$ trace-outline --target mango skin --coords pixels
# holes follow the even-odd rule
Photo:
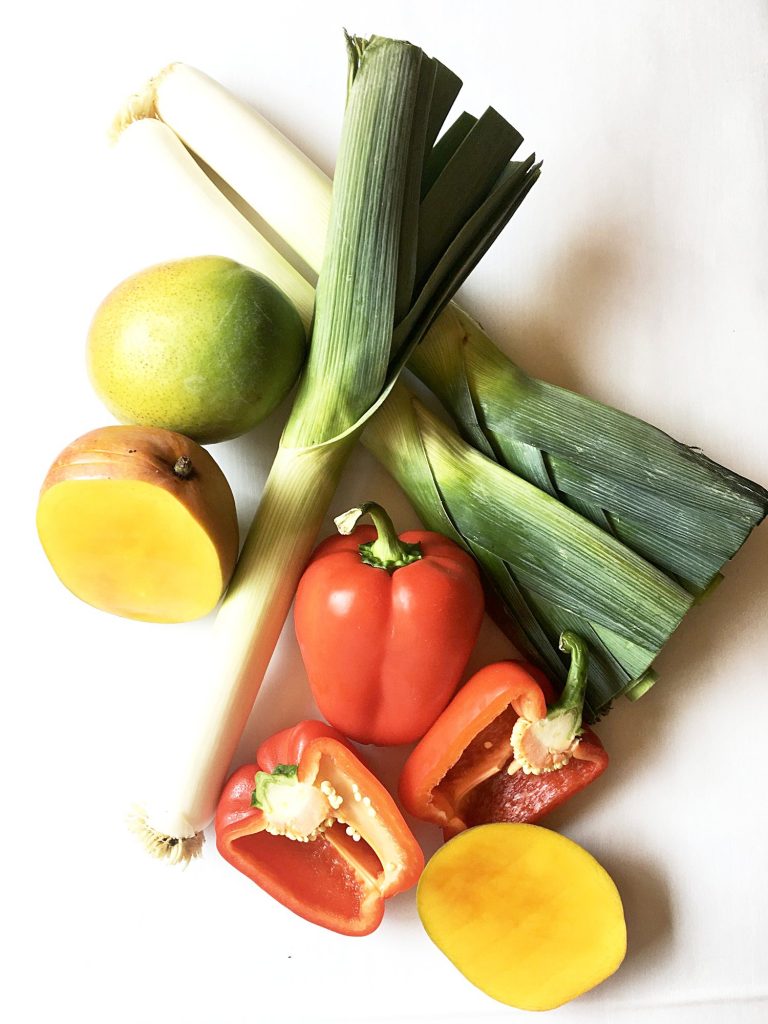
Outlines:
[[[212,456],[192,440],[164,429],[139,426],[109,426],[88,432],[66,447],[52,464],[42,486],[37,509],[38,534],[47,557],[62,583],[83,601],[102,610],[127,618],[155,622],[183,622],[206,615],[216,606],[233,572],[240,543],[235,501],[226,478]],[[178,470],[178,460],[184,456],[189,463]]]
[[[299,314],[285,295],[267,278],[234,261],[218,256],[200,256],[152,266],[124,280],[102,301],[91,323],[87,343],[87,365],[93,387],[108,409],[120,422],[162,427],[207,444],[241,436],[265,418],[283,400],[297,378],[305,356],[306,336]]]
[[[621,897],[606,870],[585,850],[567,837],[535,824],[495,823],[473,827],[450,840],[432,856],[421,876],[417,891],[417,910],[425,930],[437,947],[472,984],[498,1001],[518,1009],[540,1011],[554,1009],[595,987],[618,969],[626,953],[627,936]]]

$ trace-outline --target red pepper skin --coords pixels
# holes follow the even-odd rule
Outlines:
[[[333,727],[317,720],[305,720],[292,727],[288,727],[262,742],[257,751],[256,758],[261,771],[272,773],[279,764],[300,764],[303,754],[311,742],[322,737],[333,738],[343,745],[355,755],[355,750],[346,737]]]
[[[596,735],[586,727],[576,752],[564,768],[538,776],[518,772],[511,776],[502,771],[477,786],[471,794],[463,811],[467,827],[485,823],[518,821],[535,823],[592,782],[607,767],[608,755]]]
[[[358,527],[348,536],[331,536],[317,547],[299,585],[294,610],[296,633],[314,698],[323,716],[347,736],[359,742],[387,746],[412,742],[422,736],[453,696],[476,640],[484,612],[484,596],[476,565],[470,556],[445,536],[425,531],[409,531],[399,536],[403,542],[420,544],[423,558],[390,572],[364,563],[357,548],[377,537],[374,527]]]
[[[349,743],[335,729],[317,721],[305,721],[274,736],[260,745],[257,764],[248,764],[236,770],[226,784],[219,802],[215,824],[217,848],[226,860],[290,910],[309,921],[344,935],[367,935],[376,929],[382,920],[385,900],[415,884],[425,864],[422,852],[389,793],[357,757]],[[263,810],[250,805],[256,771],[272,772],[279,765],[298,765],[298,780],[318,786],[329,765],[342,785],[355,783],[376,810],[376,823],[384,829],[377,839],[384,862],[366,842],[355,842],[338,822],[312,842],[299,842],[265,831],[267,823]]]
[[[544,717],[555,696],[548,678],[536,667],[522,662],[506,661],[484,667],[468,681],[408,757],[399,780],[399,793],[402,804],[415,817],[441,826],[447,839],[470,826],[495,821],[535,823],[599,776],[608,764],[608,756],[596,735],[586,728],[573,756],[563,768],[535,776],[519,771],[510,776],[503,764],[513,758],[509,738],[518,715],[533,720]]]

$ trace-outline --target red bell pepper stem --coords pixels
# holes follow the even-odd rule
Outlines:
[[[359,552],[364,563],[391,572],[419,560],[423,557],[420,545],[416,543],[406,543],[399,538],[390,518],[382,506],[374,502],[365,502],[361,506],[351,509],[337,517],[334,521],[340,534],[346,536],[350,534],[360,519],[366,515],[370,516],[377,534],[375,540],[359,545]]]

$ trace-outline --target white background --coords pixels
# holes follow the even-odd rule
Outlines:
[[[368,939],[344,939],[296,919],[219,860],[209,840],[205,858],[183,871],[150,860],[124,826],[125,810],[151,780],[154,753],[180,742],[199,687],[191,667],[209,625],[155,626],[119,620],[83,606],[58,584],[37,543],[33,523],[37,491],[50,461],[75,436],[110,421],[86,381],[82,345],[92,310],[130,261],[105,175],[105,129],[124,96],[171,59],[195,63],[253,102],[329,172],[336,152],[346,71],[341,29],[407,36],[456,70],[467,82],[461,103],[477,113],[490,101],[517,125],[544,161],[543,178],[463,291],[461,301],[526,370],[641,415],[746,475],[767,484],[768,163],[766,141],[768,17],[758,0],[474,2],[131,2],[15,5],[4,18],[0,57],[3,97],[2,219],[3,251],[3,525],[2,922],[6,945],[0,1011],[7,1020],[246,1022],[480,1021],[524,1019],[473,989],[424,936],[409,893],[391,902],[381,929]],[[591,850],[613,874],[625,902],[630,941],[627,960],[614,979],[555,1014],[557,1021],[758,1022],[768,1011],[768,830],[765,808],[768,527],[762,528],[730,566],[714,598],[691,614],[659,660],[660,682],[637,706],[622,702],[599,729],[613,760],[607,776],[548,821]],[[237,759],[251,759],[258,740],[312,710],[289,624]],[[251,517],[286,409],[250,436],[213,449],[234,486],[243,524]],[[405,500],[363,451],[353,458],[333,506],[336,513],[363,498],[388,499],[402,529],[417,523]],[[473,665],[507,652],[506,644],[487,626]],[[393,784],[403,751],[375,758]],[[437,836],[419,828],[427,853]]]

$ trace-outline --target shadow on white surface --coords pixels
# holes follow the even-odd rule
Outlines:
[[[551,257],[538,291],[532,290],[526,297],[525,306],[510,312],[500,323],[486,324],[492,338],[528,374],[567,389],[595,397],[601,378],[590,372],[589,365],[599,361],[603,354],[597,346],[605,344],[606,332],[602,322],[619,300],[621,292],[627,288],[632,275],[633,247],[637,240],[619,218],[608,214],[595,218],[584,235],[571,237]]]
[[[675,926],[668,881],[660,866],[643,857],[610,855],[602,857],[602,863],[615,882],[622,898],[627,926],[627,952],[625,960],[621,967],[621,985],[625,990],[631,983],[631,974],[644,974],[651,969],[651,964],[663,956],[665,949],[673,942]],[[618,973],[604,983],[603,992],[608,994],[614,980],[619,981]]]

